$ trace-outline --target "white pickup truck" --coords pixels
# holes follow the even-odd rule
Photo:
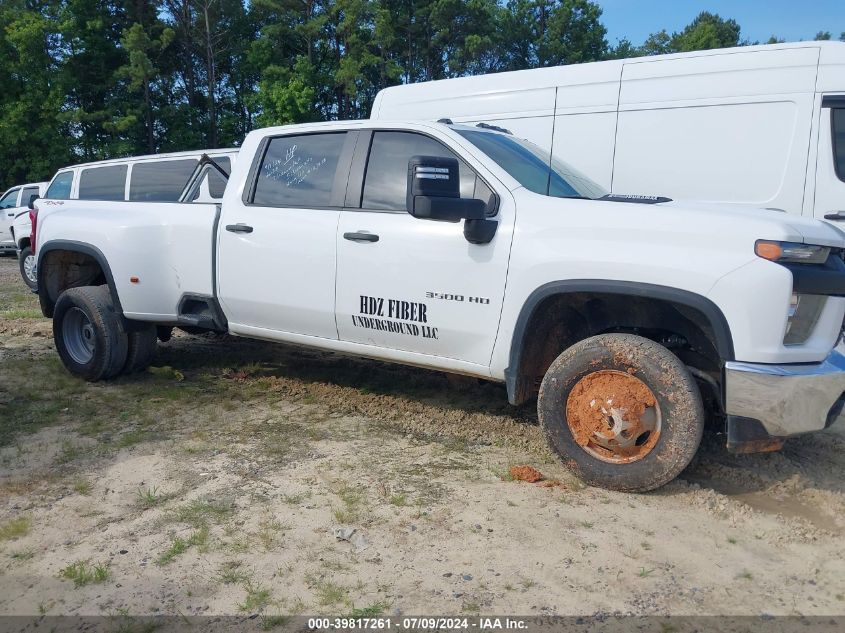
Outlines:
[[[681,204],[661,197],[611,196],[586,177],[528,143],[495,128],[421,122],[353,121],[270,128],[247,135],[220,204],[38,200],[35,226],[38,292],[44,314],[53,318],[56,348],[68,370],[93,381],[145,368],[153,359],[158,336],[167,337],[170,327],[201,328],[272,341],[281,341],[504,382],[510,402],[519,405],[537,396],[540,422],[552,447],[584,481],[618,490],[647,491],[670,481],[689,463],[698,448],[706,419],[722,421],[730,450],[745,452],[776,450],[786,437],[825,428],[840,414],[845,388],[845,358],[837,350],[845,314],[845,235],[832,225],[768,210]]]

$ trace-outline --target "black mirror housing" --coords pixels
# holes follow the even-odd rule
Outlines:
[[[486,204],[480,200],[460,198],[459,162],[456,158],[433,156],[413,156],[408,162],[408,172],[406,202],[407,210],[412,216],[422,219],[456,222],[466,219],[485,219]]]
[[[31,195],[27,205],[30,210],[34,210],[34,204],[36,200],[40,197],[38,194],[34,194],[32,195]]]

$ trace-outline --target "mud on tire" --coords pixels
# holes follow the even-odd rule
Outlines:
[[[606,334],[585,339],[566,350],[552,363],[542,382],[538,400],[539,419],[549,444],[562,458],[566,466],[586,483],[619,491],[644,492],[661,486],[675,478],[692,460],[700,444],[704,423],[703,405],[697,384],[678,358],[664,347],[648,339],[627,334]],[[614,398],[618,408],[612,407]]]
[[[58,299],[55,306],[53,320],[54,341],[62,362],[71,373],[90,381],[96,381],[112,377],[120,373],[127,359],[128,339],[122,328],[107,286],[86,286],[65,290]]]

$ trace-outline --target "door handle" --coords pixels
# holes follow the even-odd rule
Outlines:
[[[253,232],[253,227],[242,223],[226,225],[226,230],[235,233],[249,233]]]
[[[343,234],[344,239],[352,241],[367,242],[378,242],[380,238],[377,234],[374,234],[362,231],[357,232],[348,232]]]
[[[824,215],[824,218],[828,220],[845,220],[845,211],[839,211],[830,213]]]

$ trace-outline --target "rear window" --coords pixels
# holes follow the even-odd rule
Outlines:
[[[63,172],[56,175],[50,185],[45,195],[46,198],[51,199],[70,199],[71,187],[73,179],[73,172],[69,171],[70,172]]]
[[[128,169],[127,165],[115,165],[83,169],[80,176],[78,198],[86,200],[99,200],[116,201],[125,199],[125,184]]]
[[[129,200],[136,201],[177,201],[188,180],[197,164],[198,159],[182,159],[180,160],[167,160],[143,162],[134,164],[131,173]]]
[[[346,136],[346,132],[279,137],[270,140],[258,173],[252,202],[256,205],[294,207],[326,207],[331,206],[335,175]]]
[[[837,108],[832,111],[833,141],[834,158],[837,175],[841,181],[845,181],[845,108]]]

